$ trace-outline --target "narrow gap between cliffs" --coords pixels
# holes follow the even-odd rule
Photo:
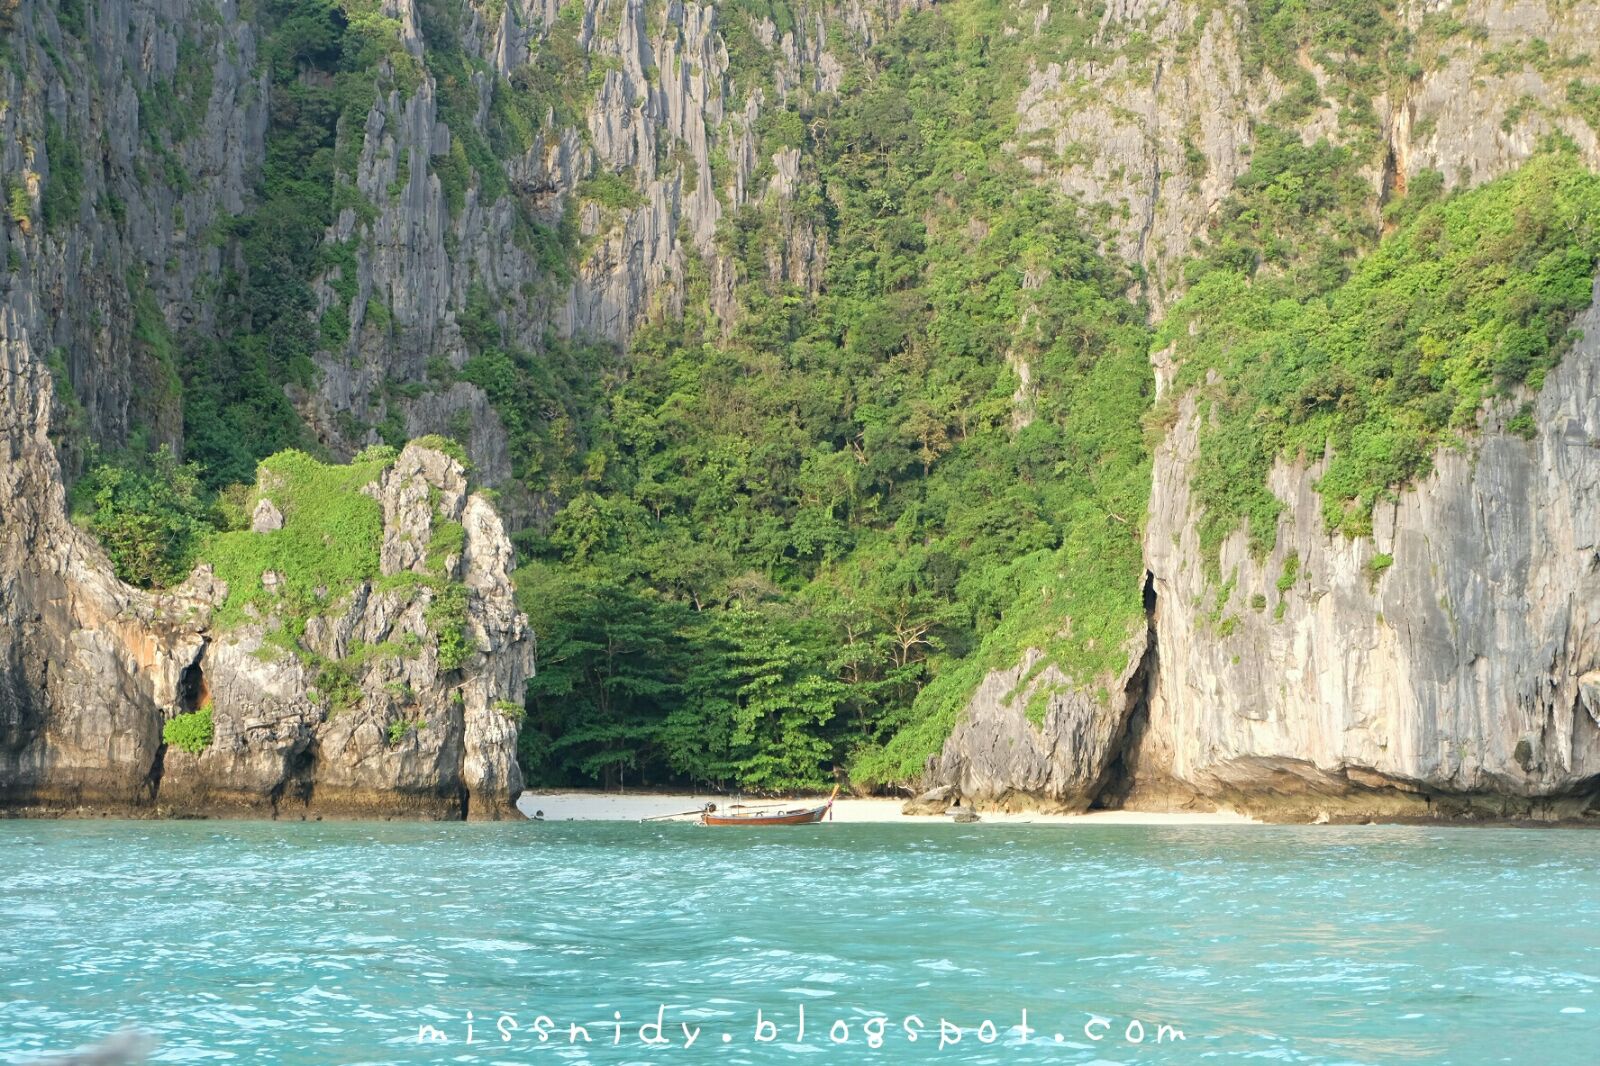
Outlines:
[[[1137,748],[1148,724],[1150,695],[1154,687],[1159,668],[1158,637],[1156,623],[1157,597],[1153,574],[1147,569],[1143,591],[1143,603],[1147,625],[1146,644],[1140,664],[1131,676],[1125,691],[1125,697],[1133,703],[1124,720],[1121,734],[1115,744],[1116,755],[1109,763],[1090,805],[1090,809],[1117,809],[1123,806],[1132,789],[1136,770]]]

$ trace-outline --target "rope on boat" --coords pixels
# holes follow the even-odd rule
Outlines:
[[[708,813],[714,813],[717,809],[715,804],[707,802],[703,807],[688,811],[644,817],[639,820],[641,824],[645,822],[694,815],[702,815]]]

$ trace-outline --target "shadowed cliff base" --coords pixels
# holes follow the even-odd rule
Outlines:
[[[1453,792],[1395,779],[1356,767],[1328,773],[1294,760],[1241,760],[1224,768],[1230,779],[1221,779],[1201,793],[1173,780],[1140,781],[1121,804],[1122,809],[1140,811],[1211,808],[1233,810],[1265,822],[1331,824],[1453,822],[1467,824],[1578,826],[1600,827],[1600,777],[1586,781],[1559,795],[1520,796],[1494,791]]]

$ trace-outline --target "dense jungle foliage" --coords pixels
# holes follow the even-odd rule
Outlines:
[[[1007,4],[958,0],[901,16],[860,53],[842,47],[839,92],[796,91],[779,107],[759,20],[792,27],[796,14],[780,0],[741,0],[718,8],[736,87],[770,95],[756,127],[759,182],[781,149],[800,153],[796,195],[727,209],[716,241],[733,268],[736,315],[716,317],[707,264],[688,263],[683,316],[655,316],[622,351],[581,336],[519,350],[487,285],[475,283],[458,315],[469,358],[429,363],[427,389],[467,383],[483,389],[509,436],[513,479],[542,505],[518,538],[518,596],[538,636],[538,674],[529,684],[520,755],[531,781],[548,784],[691,782],[759,791],[822,787],[840,772],[867,787],[910,781],[942,743],[979,679],[1033,647],[1103,701],[1145,622],[1141,544],[1153,449],[1189,394],[1205,414],[1196,483],[1207,563],[1240,527],[1259,551],[1274,542],[1281,505],[1265,486],[1275,459],[1334,455],[1321,482],[1328,529],[1363,536],[1375,503],[1426,471],[1432,454],[1470,431],[1486,398],[1532,393],[1568,345],[1571,315],[1587,304],[1600,244],[1600,182],[1557,140],[1517,175],[1449,196],[1442,175],[1423,171],[1379,199],[1372,177],[1386,162],[1373,100],[1415,74],[1388,0],[1250,1],[1246,59],[1286,88],[1253,131],[1250,165],[1200,235],[1183,299],[1152,327],[1142,274],[1106,252],[1106,205],[1089,208],[1027,170],[1017,102],[1039,62],[1105,62],[1098,9],[1062,4],[1039,15],[1032,35],[1007,33]],[[582,5],[564,4],[528,66],[495,83],[484,114],[473,86],[488,74],[460,45],[459,5],[420,0],[421,59],[405,49],[377,0],[256,0],[268,101],[266,161],[253,208],[210,236],[230,251],[213,292],[217,328],[167,336],[156,314],[140,341],[174,372],[185,424],[183,457],[100,456],[75,491],[76,512],[136,584],[169,585],[205,556],[237,581],[229,613],[258,593],[261,550],[227,515],[261,462],[331,504],[269,547],[293,590],[359,580],[366,561],[333,546],[346,522],[366,552],[374,516],[350,492],[380,452],[331,468],[289,397],[316,384],[315,356],[348,342],[357,308],[353,250],[327,236],[340,210],[373,211],[350,181],[371,102],[434,79],[451,149],[431,160],[450,214],[511,187],[505,160],[528,150],[537,132],[577,123],[607,67],[582,47]],[[570,279],[582,251],[571,216],[550,225],[511,197],[519,240],[555,282]],[[815,291],[778,282],[769,266],[793,232],[811,232],[828,251]],[[598,171],[575,196],[613,215],[642,203],[629,175]],[[1179,385],[1154,409],[1150,351],[1171,349]],[[1341,137],[1308,142],[1299,128],[1322,106],[1339,110]],[[145,104],[152,122],[181,125],[188,90]],[[400,445],[406,428],[395,413],[368,437]],[[723,145],[695,181],[728,182]],[[1462,31],[1426,20],[1419,34]],[[319,307],[318,278],[335,294]]]
[[[1002,146],[1014,124],[1015,80],[996,71],[1017,58],[941,12],[906,17],[818,114],[780,113],[770,136],[803,143],[816,174],[800,205],[831,249],[819,297],[771,283],[765,264],[775,220],[750,207],[732,217],[724,238],[743,266],[740,313],[730,336],[699,311],[641,333],[590,415],[582,480],[546,535],[529,537],[523,602],[545,639],[523,736],[527,764],[542,776],[613,781],[666,774],[762,790],[821,785],[835,765],[867,783],[911,776],[941,742],[980,664],[1008,662],[1030,643],[1046,645],[1086,684],[1120,668],[1131,627],[1142,624],[1140,535],[1149,465],[1140,420],[1152,391],[1142,310],[1125,297],[1135,279],[1100,254],[1071,199],[1036,188]]]

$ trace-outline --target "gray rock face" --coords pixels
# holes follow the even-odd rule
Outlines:
[[[839,67],[827,53],[827,25],[820,15],[780,37],[768,22],[755,29],[773,53],[778,100],[759,89],[737,101],[721,22],[750,16],[734,8],[637,0],[585,0],[578,41],[606,70],[587,101],[580,128],[543,126],[524,155],[505,160],[509,189],[492,198],[475,182],[452,209],[437,172],[455,134],[445,126],[431,75],[407,98],[394,93],[374,104],[364,128],[354,184],[373,210],[367,218],[353,208],[345,210],[325,240],[352,247],[356,274],[347,345],[323,354],[322,384],[299,405],[319,436],[343,452],[377,440],[374,427],[398,407],[410,433],[450,432],[465,436],[476,467],[492,483],[510,475],[505,433],[478,386],[457,382],[444,389],[429,388],[428,361],[439,358],[459,369],[470,355],[458,321],[475,289],[501,310],[496,318],[508,345],[533,353],[544,349],[546,333],[621,343],[649,316],[681,313],[687,265],[702,260],[715,280],[711,299],[718,314],[732,314],[734,267],[714,239],[726,211],[771,199],[781,207],[790,236],[770,267],[774,275],[811,289],[817,285],[826,249],[807,223],[792,219],[786,210],[799,174],[797,159],[773,160],[773,176],[759,180],[754,123],[790,91],[832,91]],[[482,6],[460,0],[463,48],[483,59],[495,74],[477,77],[476,134],[484,135],[494,91],[492,77],[509,78],[557,30],[554,5],[526,0],[506,0],[498,24],[486,25]],[[572,278],[562,281],[519,239],[523,209],[554,231],[571,211],[585,251]],[[586,180],[617,175],[637,193],[637,204],[607,208],[583,196]],[[316,285],[323,307],[337,300],[333,273]],[[409,399],[386,386],[397,383],[426,391]],[[508,484],[517,513],[533,505]],[[713,156],[721,154],[729,168],[713,171]]]
[[[1273,553],[1257,562],[1239,533],[1222,548],[1222,573],[1238,577],[1222,614],[1235,620],[1226,636],[1206,621],[1217,594],[1202,572],[1188,472],[1195,455],[1197,420],[1191,405],[1158,453],[1145,554],[1156,583],[1161,655],[1147,720],[1132,754],[1137,766],[1131,802],[1163,802],[1176,791],[1293,815],[1474,813],[1535,817],[1579,813],[1600,799],[1600,724],[1592,684],[1600,659],[1600,317],[1599,304],[1575,324],[1586,335],[1549,378],[1536,404],[1537,435],[1529,441],[1506,431],[1502,409],[1484,414],[1481,440],[1471,450],[1439,452],[1432,476],[1377,511],[1371,539],[1351,540],[1323,533],[1316,483],[1322,467],[1278,466],[1270,484],[1286,505]],[[1277,584],[1291,552],[1299,559],[1299,575],[1282,593]]]
[[[971,801],[1002,810],[1031,809],[1070,813],[1085,810],[1102,793],[1123,742],[1129,717],[1145,699],[1148,633],[1140,633],[1130,642],[1127,667],[1121,677],[1105,679],[1106,702],[1101,702],[1094,690],[1075,683],[1053,664],[1035,670],[1044,653],[1032,648],[1015,668],[991,672],[980,685],[942,751],[929,767],[930,779],[949,786]]]
[[[510,592],[511,547],[493,510],[481,496],[470,496],[459,462],[413,444],[371,488],[385,514],[382,574],[422,573],[431,561],[406,549],[402,531],[427,543],[437,520],[461,522],[463,548],[443,561],[446,575],[469,590],[465,625],[475,649],[460,669],[444,670],[427,612],[435,590],[428,584],[370,582],[307,623],[304,644],[325,660],[347,660],[356,645],[412,648],[409,654],[366,655],[349,666],[358,693],[350,705],[336,709],[301,659],[266,643],[271,617],[221,632],[211,621],[227,593],[204,565],[172,593],[148,594],[120,583],[99,547],[67,521],[56,454],[45,432],[52,385],[14,311],[0,309],[0,424],[8,461],[0,464],[0,730],[0,808],[53,812],[405,816],[495,818],[509,815],[521,784],[515,760],[516,724],[495,708],[501,700],[518,700],[532,665],[532,645]],[[161,733],[168,718],[209,706],[215,737],[198,755],[166,746]]]
[[[283,527],[283,517],[281,511],[273,504],[271,500],[264,497],[257,504],[253,512],[251,527],[253,532],[264,533],[276,531]]]
[[[122,447],[137,426],[148,430],[151,444],[181,445],[181,417],[173,393],[162,386],[173,370],[133,327],[141,298],[168,325],[205,329],[211,322],[210,282],[224,269],[224,252],[207,232],[244,208],[262,156],[267,114],[254,25],[241,18],[236,0],[200,5],[188,0],[125,0],[81,5],[83,25],[77,40],[63,32],[58,4],[44,0],[12,0],[0,14],[0,32],[10,59],[0,67],[0,173],[23,192],[27,214],[19,220],[11,203],[0,221],[0,296],[28,330],[34,355],[53,364],[62,385],[56,430],[68,468],[74,470],[90,440]],[[45,191],[72,171],[81,182],[82,196],[58,217],[45,218]],[[174,117],[165,126],[147,114],[140,99],[167,101]],[[151,178],[179,173],[183,181]],[[180,83],[189,96],[175,100]]]

